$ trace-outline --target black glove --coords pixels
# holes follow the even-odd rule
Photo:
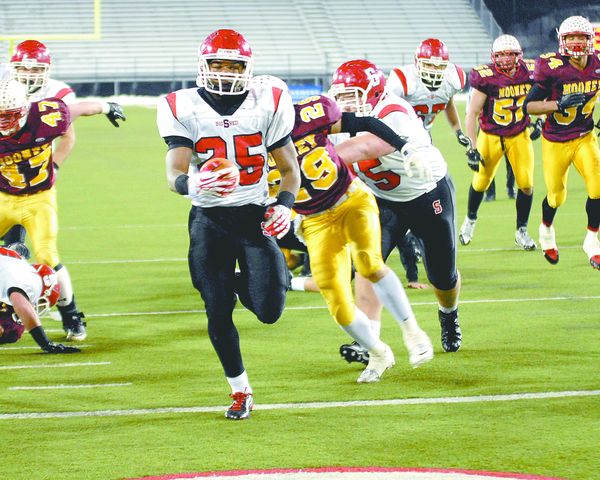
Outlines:
[[[126,117],[123,111],[121,106],[117,103],[112,102],[108,102],[110,107],[110,111],[106,115],[108,119],[114,126],[118,128],[120,126],[117,120],[121,120],[125,121]]]
[[[595,123],[595,128],[596,128],[600,129],[600,118],[596,124]],[[598,133],[598,137],[600,137],[600,130]]]
[[[459,143],[463,146],[469,148],[472,146],[470,138],[465,135],[460,128],[456,132],[456,136]]]
[[[77,353],[81,351],[79,348],[67,346],[51,342],[41,349],[46,353],[53,354],[62,354]]]
[[[467,150],[466,154],[468,159],[468,165],[473,171],[478,172],[479,170],[479,163],[485,165],[480,153],[476,149],[470,148],[472,149]]]
[[[569,107],[583,105],[585,102],[585,95],[582,93],[573,93],[567,94],[562,96],[557,102],[558,110],[560,113],[564,113],[565,109]]]
[[[533,125],[533,128],[530,133],[530,137],[532,141],[533,141],[537,140],[541,135],[544,121],[540,118],[539,117]]]
[[[23,243],[19,242],[15,242],[8,245],[6,245],[6,248],[10,249],[18,253],[22,258],[26,260],[30,259],[31,255],[29,250],[27,246]]]

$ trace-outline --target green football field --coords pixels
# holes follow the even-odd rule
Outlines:
[[[235,422],[225,420],[229,389],[208,338],[203,303],[191,284],[186,263],[188,201],[168,191],[164,170],[164,145],[155,128],[155,110],[127,106],[128,121],[116,130],[103,117],[78,119],[75,152],[59,173],[60,253],[73,278],[77,300],[88,320],[88,336],[80,355],[50,356],[41,354],[27,333],[18,344],[0,349],[0,426],[2,450],[0,479],[114,479],[187,472],[248,469],[309,468],[332,466],[405,467],[514,472],[577,480],[600,479],[600,274],[591,268],[581,247],[586,230],[585,191],[580,175],[571,169],[568,198],[555,219],[561,263],[551,267],[539,251],[519,251],[514,244],[515,209],[504,190],[505,168],[499,170],[496,202],[483,203],[473,242],[457,252],[463,280],[460,314],[464,346],[455,354],[444,353],[440,347],[436,304],[432,290],[407,291],[419,321],[434,341],[436,358],[420,369],[411,369],[397,324],[385,314],[381,337],[395,349],[397,363],[378,384],[357,385],[361,365],[343,363],[337,349],[348,339],[329,316],[319,293],[289,292],[286,310],[277,325],[263,325],[238,304],[235,315],[247,370],[254,390],[257,407],[249,421]],[[441,115],[434,130],[434,141],[446,156],[457,188],[458,224],[462,223],[471,175],[466,158]],[[539,146],[536,142],[536,190],[529,228],[536,242],[544,189]],[[43,322],[53,340],[61,341],[60,323],[48,318]],[[397,255],[389,263],[405,279]]]

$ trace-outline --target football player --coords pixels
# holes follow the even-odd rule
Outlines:
[[[28,99],[26,86],[16,80],[0,81],[0,236],[4,235],[12,226],[20,224],[25,227],[31,240],[34,256],[38,262],[52,266],[56,272],[61,291],[60,310],[67,340],[84,340],[86,336],[85,323],[75,303],[71,281],[68,271],[60,261],[57,249],[57,238],[58,230],[56,192],[54,186],[56,171],[53,162],[52,141],[63,135],[76,118],[104,113],[114,125],[118,119],[125,119],[119,104],[100,102],[79,102],[68,106],[59,98],[50,98],[35,102]]]
[[[300,183],[296,154],[290,135],[294,121],[294,112],[290,95],[286,90],[252,81],[253,55],[249,44],[241,34],[233,30],[221,29],[210,34],[199,47],[197,88],[183,89],[170,93],[159,100],[157,115],[158,130],[168,146],[166,157],[167,178],[170,189],[191,199],[192,205],[189,217],[189,266],[193,284],[200,293],[205,304],[209,337],[218,356],[231,389],[233,402],[225,414],[227,419],[237,420],[248,418],[253,406],[253,393],[241,355],[238,332],[233,322],[233,312],[237,294],[241,302],[263,323],[274,324],[283,312],[287,287],[287,266],[275,238],[284,236],[290,227],[291,211]],[[281,175],[280,190],[274,203],[269,203],[267,175],[267,153],[272,154]],[[200,166],[216,156],[234,161],[239,171],[239,186],[227,170],[200,171]],[[235,275],[236,261],[240,267],[239,283]]]
[[[478,212],[485,192],[494,177],[504,154],[508,159],[514,171],[518,190],[516,201],[516,223],[515,244],[526,251],[535,250],[536,245],[527,230],[527,226],[532,204],[534,163],[533,147],[529,128],[530,118],[522,108],[525,97],[533,83],[533,62],[523,60],[521,47],[517,39],[510,35],[500,35],[492,44],[491,63],[474,68],[469,75],[471,91],[466,117],[466,129],[472,145],[477,145],[467,150],[468,164],[474,173],[468,197],[468,213],[460,229],[459,238],[463,245],[468,245],[473,239]],[[477,135],[477,120],[480,128]]]
[[[25,40],[17,45],[10,61],[10,77],[21,82],[27,87],[29,101],[39,101],[46,98],[59,98],[67,104],[75,102],[76,97],[74,91],[66,83],[50,78],[51,58],[48,48],[42,43],[36,40]],[[62,137],[58,138],[53,146],[53,160],[55,169],[60,168],[75,145],[75,134],[73,123]],[[14,245],[22,251],[25,257],[29,259],[29,252],[25,244],[25,228],[21,225],[16,225],[7,232],[4,238],[5,245]],[[59,310],[63,305],[64,300],[58,303]]]
[[[347,163],[359,159],[361,143],[367,140],[373,145],[370,160],[360,161],[354,167],[358,175],[371,189],[377,198],[382,234],[381,240],[383,259],[387,260],[390,253],[410,229],[424,244],[424,262],[428,277],[439,303],[442,345],[446,352],[455,352],[460,348],[462,336],[458,320],[458,299],[460,288],[460,277],[456,267],[454,187],[447,173],[447,165],[438,149],[432,145],[431,138],[409,102],[389,92],[384,93],[385,77],[376,65],[365,60],[354,60],[342,64],[334,74],[330,92],[342,109],[379,118],[398,135],[407,139],[408,143],[403,152],[390,151],[386,143],[369,133],[344,141],[336,146],[336,151]],[[367,314],[375,331],[379,331],[381,306],[370,284],[360,274],[355,279],[359,308]]]
[[[534,75],[535,85],[526,97],[526,111],[532,114],[547,114],[543,128],[542,151],[543,168],[547,194],[542,203],[542,222],[539,228],[539,240],[546,259],[551,264],[558,264],[559,258],[553,221],[557,210],[566,200],[568,172],[572,163],[583,178],[588,196],[586,203],[587,221],[587,231],[583,243],[583,249],[593,269],[600,269],[600,243],[598,239],[598,232],[600,221],[600,151],[597,139],[593,133],[594,125],[594,107],[600,95],[600,53],[594,50],[594,30],[588,19],[580,16],[571,16],[564,20],[557,31],[559,50],[541,55],[536,61]]]
[[[44,352],[49,353],[71,353],[80,352],[78,348],[65,346],[51,342],[48,338],[40,322],[39,318],[43,312],[54,305],[60,296],[56,272],[46,264],[29,265],[17,252],[0,246],[0,344],[14,343],[20,339],[25,328]]]

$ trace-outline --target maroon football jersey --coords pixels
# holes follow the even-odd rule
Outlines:
[[[301,187],[294,206],[294,210],[301,214],[314,214],[325,210],[333,206],[347,190],[355,175],[337,154],[332,143],[328,138],[332,125],[341,120],[341,112],[335,101],[325,96],[312,96],[294,105],[296,115],[292,135],[298,154],[298,159],[301,175]]]
[[[526,96],[533,84],[532,74],[533,70],[533,62],[520,60],[513,78],[501,73],[491,64],[476,67],[470,72],[469,81],[471,86],[488,96],[479,117],[479,124],[481,129],[487,133],[505,136],[511,136],[521,133],[530,123],[529,115],[524,114],[522,107]]]
[[[66,104],[58,98],[53,98],[31,103],[30,109],[26,123],[22,129],[13,136],[0,138],[0,191],[14,195],[29,194],[48,189],[54,184],[55,176],[52,160],[52,141],[56,138],[64,135],[70,124],[70,112]]]
[[[0,302],[0,344],[13,343],[20,339],[24,331],[24,325],[19,320],[15,320],[13,308],[10,305]]]
[[[569,57],[561,55],[557,52],[551,52],[540,56],[536,61],[535,66],[534,79],[545,91],[547,100],[559,100],[562,95],[579,92],[585,94],[586,103],[578,107],[568,107],[564,113],[555,112],[547,115],[543,130],[543,136],[550,141],[563,142],[577,138],[590,132],[594,127],[593,113],[595,104],[600,90],[600,52],[589,56],[587,66],[581,71],[569,63]]]

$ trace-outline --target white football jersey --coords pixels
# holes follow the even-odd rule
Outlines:
[[[76,95],[70,86],[64,82],[53,79],[49,79],[46,85],[38,90],[28,97],[30,101],[34,102],[42,100],[46,98],[58,98],[62,100],[67,104],[72,103],[76,100]]]
[[[447,104],[454,95],[464,89],[466,78],[464,71],[459,67],[451,63],[446,68],[443,82],[439,89],[432,91],[427,88],[418,75],[415,64],[394,68],[390,73],[386,85],[387,91],[407,100],[421,118],[426,129],[430,129],[437,114],[445,109]]]
[[[433,177],[432,182],[407,176],[402,155],[397,151],[374,160],[367,160],[372,165],[367,171],[364,167],[366,163],[358,162],[362,165],[353,164],[354,170],[363,181],[369,186],[376,196],[390,201],[405,202],[412,200],[434,189],[438,181],[442,179],[447,173],[447,165],[440,151],[432,145],[430,135],[410,104],[405,100],[392,94],[387,93],[371,112],[371,116],[379,118],[398,135],[407,138],[411,147],[427,153]]]
[[[42,282],[40,277],[36,272],[33,266],[23,259],[0,255],[0,302],[13,305],[9,298],[8,290],[12,288],[18,288],[24,291],[32,304],[36,305],[42,292]]]
[[[220,197],[205,193],[198,195],[190,196],[193,205],[205,207],[224,206],[237,206],[249,204],[265,205],[269,203],[267,175],[268,171],[267,149],[291,133],[294,124],[295,114],[290,94],[277,88],[261,84],[252,84],[246,98],[237,110],[231,115],[219,115],[199,94],[197,88],[183,89],[169,94],[158,101],[157,122],[159,132],[162,137],[177,136],[189,139],[193,142],[194,148],[189,173],[196,172],[204,162],[214,157],[227,158],[235,162],[240,170],[240,185],[227,197]]]
[[[7,65],[2,63],[1,65],[0,63],[0,80],[8,80],[10,77],[10,71]]]

